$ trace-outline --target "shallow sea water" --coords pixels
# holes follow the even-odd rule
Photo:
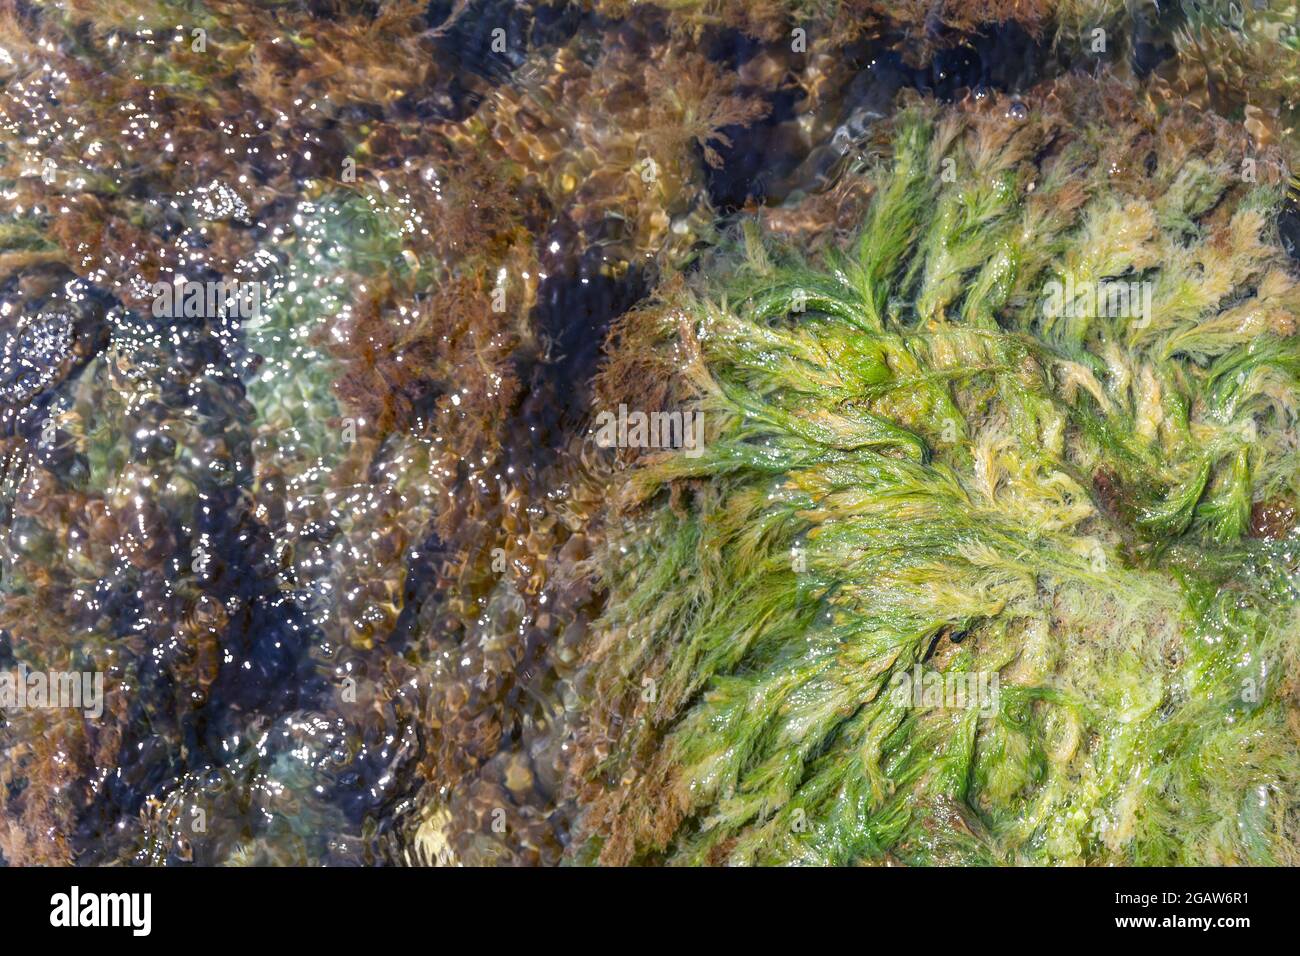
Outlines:
[[[890,148],[886,129],[902,98],[1008,103],[1056,76],[1097,73],[1189,98],[1175,41],[1184,14],[1138,3],[1114,20],[1104,52],[1041,24],[950,16],[918,24],[862,13],[773,22],[676,5],[382,0],[15,2],[0,4],[0,669],[103,675],[102,714],[72,707],[3,709],[0,850],[7,864],[558,864],[570,848],[579,802],[568,776],[591,700],[581,661],[606,594],[583,565],[600,534],[612,461],[591,444],[593,389],[615,321],[678,276],[691,276],[744,220],[822,244],[855,215],[854,178]],[[1283,109],[1245,113],[1211,86],[1204,107],[1255,121],[1260,140],[1295,148]],[[1300,242],[1294,206],[1278,224],[1288,243]],[[792,42],[792,23],[805,23],[807,44]]]

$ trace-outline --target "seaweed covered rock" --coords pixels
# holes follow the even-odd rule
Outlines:
[[[631,452],[604,548],[589,565],[611,593],[587,650],[588,719],[573,787],[582,811],[574,858],[612,863],[1295,863],[1300,809],[1300,610],[1295,539],[1283,524],[1256,538],[1251,514],[1297,502],[1300,284],[1276,236],[1282,176],[1244,182],[1245,133],[1188,109],[1155,114],[1111,81],[1066,80],[1019,102],[991,97],[946,110],[918,102],[894,119],[891,155],[872,172],[873,195],[857,235],[812,260],[747,228],[743,243],[620,324],[602,380],[602,400],[647,412],[703,416],[703,447]]]
[[[1226,115],[1243,115],[1254,133],[1263,140],[1289,138],[1293,145],[1300,141],[1297,122],[1300,117],[1300,27],[1294,4],[1280,0],[1240,4],[1215,0],[1186,0],[1179,6],[1184,17],[1171,36],[1179,57],[1171,64],[1171,92],[1185,102],[1200,102]]]
[[[1284,859],[1276,834],[1290,832],[1284,697],[1294,692],[1287,614],[1295,517],[1293,267],[1278,255],[1282,167],[1294,73],[1287,5],[1121,4],[1115,0],[550,2],[377,0],[0,0],[0,669],[102,676],[103,711],[0,705],[0,852],[9,864],[557,863],[563,859],[1172,859],[1169,832],[1189,859]],[[583,437],[592,412],[703,413],[707,442],[666,457],[660,437],[607,453]],[[991,95],[1109,63],[1117,81],[1064,83],[1019,101]],[[937,689],[975,695],[983,712],[929,713]],[[213,287],[255,287],[253,314],[216,306]],[[1211,839],[1179,817],[1207,811],[1240,826]],[[961,107],[916,106],[889,122],[908,87]],[[880,709],[907,678],[919,704]],[[1241,745],[1245,766],[1220,773],[1222,747]],[[1248,133],[1182,107],[1183,100],[1239,121]],[[194,310],[181,286],[209,289]],[[745,248],[724,248],[742,218]]]

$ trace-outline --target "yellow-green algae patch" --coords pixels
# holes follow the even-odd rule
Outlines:
[[[627,474],[607,549],[591,565],[611,591],[589,655],[591,756],[575,785],[584,810],[575,858],[606,862],[1295,864],[1299,781],[1297,544],[1286,517],[1298,494],[1299,285],[1274,231],[1282,189],[1240,176],[1245,139],[1223,123],[1179,110],[1158,118],[1106,82],[1069,81],[1023,104],[1003,100],[945,110],[918,103],[895,120],[893,155],[872,174],[874,196],[857,237],[813,262],[746,229],[743,246],[623,323],[604,382],[606,397],[632,388],[626,369],[656,367],[674,383],[647,400],[705,415],[705,452],[643,453]],[[977,675],[988,699],[975,701],[897,692],[911,680],[952,688],[958,675]],[[1123,282],[1139,291],[1124,311],[1108,298],[1087,308],[1078,290]]]

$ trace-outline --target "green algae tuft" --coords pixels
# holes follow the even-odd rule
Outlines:
[[[590,654],[591,741],[606,741],[576,787],[584,810],[575,857],[607,863],[1295,864],[1300,805],[1296,673],[1300,636],[1295,537],[1252,533],[1252,514],[1270,501],[1296,502],[1300,338],[1296,339],[1297,275],[1275,237],[1282,190],[1240,180],[1230,133],[1199,116],[1131,111],[1129,123],[1100,127],[1087,117],[1088,84],[1069,81],[1013,111],[1006,100],[951,109],[918,102],[893,120],[892,154],[870,173],[874,196],[856,237],[812,259],[751,229],[697,278],[631,318],[622,338],[661,352],[676,381],[665,402],[704,414],[704,452],[644,452],[623,479],[606,550],[592,565],[611,593]],[[1117,176],[1110,157],[1144,143],[1152,154],[1143,171]]]

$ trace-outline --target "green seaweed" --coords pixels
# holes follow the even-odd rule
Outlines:
[[[591,661],[596,727],[618,741],[591,780],[579,858],[606,862],[747,863],[1294,863],[1300,794],[1292,685],[1300,632],[1292,547],[1248,538],[1252,505],[1277,492],[1294,499],[1297,377],[1293,337],[1240,319],[1276,296],[1295,306],[1295,281],[1269,236],[1278,194],[1245,186],[1208,164],[1158,173],[1182,191],[1158,201],[1111,186],[1078,148],[1052,148],[1048,125],[913,106],[896,120],[894,158],[876,172],[876,199],[856,239],[814,264],[746,229],[747,249],[717,259],[706,277],[665,300],[659,337],[677,350],[687,402],[708,424],[705,450],[644,457],[625,480],[623,523],[595,568],[611,592]],[[1143,317],[1053,308],[1043,290],[1057,276],[1089,283],[1129,275],[1153,284],[1153,309]],[[958,686],[976,674],[998,687],[975,707],[899,694],[904,679]]]

